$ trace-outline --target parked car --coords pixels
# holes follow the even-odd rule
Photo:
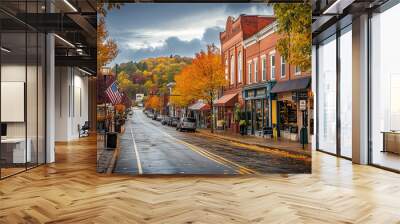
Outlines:
[[[171,118],[168,124],[169,126],[176,127],[179,121],[179,118],[177,117],[171,117]]]
[[[161,122],[163,118],[163,116],[161,115],[157,115],[156,120],[156,121],[160,121]]]
[[[172,118],[167,116],[163,118],[161,122],[162,125],[167,125],[171,119]]]
[[[156,120],[158,116],[156,113],[154,114],[153,115],[152,120]]]
[[[186,118],[181,118],[178,124],[177,125],[176,129],[180,131],[186,130],[189,131],[193,131],[193,133],[196,129],[196,122],[195,118],[185,117]]]

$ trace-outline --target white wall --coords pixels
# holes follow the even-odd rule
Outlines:
[[[88,122],[88,78],[82,75],[85,75],[75,68],[69,67],[56,67],[56,80],[55,87],[56,85],[55,98],[55,141],[67,141],[79,138],[78,124],[82,126],[86,120]]]

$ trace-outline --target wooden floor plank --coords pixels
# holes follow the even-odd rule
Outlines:
[[[348,161],[318,152],[313,152],[313,174],[228,177],[141,177],[100,175],[96,173],[96,141],[93,136],[65,144],[57,144],[56,163],[40,167],[0,181],[0,223],[211,223],[400,223],[400,175],[368,166],[355,165]]]

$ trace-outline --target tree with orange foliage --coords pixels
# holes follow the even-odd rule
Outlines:
[[[195,100],[201,99],[206,100],[212,109],[214,100],[217,96],[218,91],[227,84],[224,73],[224,68],[219,49],[214,45],[207,45],[207,51],[198,52],[191,65],[186,66],[179,75],[175,77],[176,84],[173,95],[178,95],[172,98],[173,102],[181,106],[186,106]],[[211,108],[212,119],[211,126],[211,132],[214,132],[214,112]]]
[[[107,13],[107,10],[110,10],[114,8],[120,9],[121,3],[98,3],[97,8],[98,15],[97,34],[97,71],[99,75],[100,69],[108,63],[112,61],[118,54],[118,49],[117,45],[113,39],[109,38],[105,23],[105,17]]]
[[[153,95],[154,96],[150,96],[146,101],[145,104],[145,108],[148,109],[152,109],[156,111],[160,109],[161,108],[161,104],[159,96]]]

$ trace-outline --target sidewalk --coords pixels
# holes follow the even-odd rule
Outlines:
[[[243,136],[239,134],[230,133],[223,131],[218,130],[214,130],[214,133],[210,133],[210,129],[196,129],[200,134],[222,139],[242,144],[251,145],[260,147],[285,151],[290,153],[303,155],[307,156],[311,156],[311,145],[306,143],[304,150],[299,142],[295,142],[287,140],[283,140],[281,139],[276,141],[272,139],[255,136],[251,135],[247,135]]]

